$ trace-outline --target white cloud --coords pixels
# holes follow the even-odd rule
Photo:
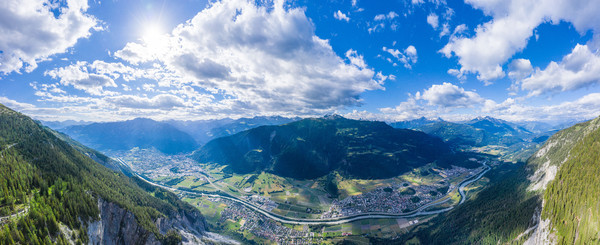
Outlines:
[[[37,0],[2,0],[0,5],[0,52],[0,74],[7,74],[13,72],[19,72],[24,68],[26,72],[30,72],[36,68],[38,62],[49,59],[52,55],[66,52],[68,48],[74,46],[79,39],[90,37],[92,29],[101,29],[96,18],[86,13],[88,7],[87,0],[68,0],[64,2]],[[58,17],[55,17],[55,12],[59,12]]]
[[[353,118],[359,117],[366,119],[390,121],[395,121],[410,120],[422,117],[431,118],[435,118],[442,117],[447,120],[459,120],[468,119],[473,112],[460,114],[455,112],[462,110],[476,110],[485,104],[486,100],[476,93],[471,91],[465,91],[464,89],[450,83],[442,83],[444,84],[434,85],[422,92],[417,92],[414,94],[408,94],[407,100],[394,107],[379,108],[380,114],[370,113],[355,111],[347,115]]]
[[[487,15],[492,16],[492,20],[477,27],[474,37],[459,37],[451,38],[448,44],[440,51],[448,57],[455,55],[459,57],[460,69],[461,74],[474,73],[480,81],[491,81],[505,76],[502,67],[514,54],[524,49],[537,26],[545,22],[559,23],[561,21],[571,22],[579,32],[583,33],[588,30],[593,30],[596,34],[600,27],[600,15],[597,14],[600,9],[600,2],[593,0],[545,0],[525,1],[515,0],[505,1],[469,0],[468,3],[481,10]]]
[[[409,45],[407,48],[402,51],[395,49],[384,47],[383,46],[382,50],[390,54],[394,57],[399,61],[403,63],[405,68],[412,69],[412,65],[413,65],[417,62],[418,58],[417,52],[416,48],[412,45]]]
[[[360,118],[372,120],[397,121],[410,120],[421,117],[432,118],[440,117],[446,120],[454,121],[467,120],[473,118],[477,115],[481,116],[486,115],[509,121],[539,121],[553,123],[562,122],[570,120],[587,120],[598,117],[600,113],[600,93],[591,93],[573,101],[568,101],[552,105],[528,105],[525,98],[508,98],[500,104],[492,100],[483,98],[475,92],[466,91],[462,88],[448,83],[439,85],[434,85],[424,91],[408,95],[407,100],[394,107],[379,108],[381,113],[372,113],[364,111],[354,111],[345,115],[352,118]],[[564,116],[567,111],[569,116]]]
[[[390,29],[395,30],[393,31],[397,30],[398,26],[397,21],[393,19],[395,19],[400,16],[395,12],[393,11],[388,12],[390,13],[384,14],[379,14],[375,16],[372,23],[368,23],[369,26],[368,31],[370,33],[380,31],[384,29],[386,25],[386,23],[389,24]]]
[[[350,19],[347,15],[343,13],[339,10],[336,12],[334,12],[334,18],[340,20],[342,20],[348,22],[350,21]]]
[[[14,100],[10,99],[6,97],[0,96],[0,103],[10,108],[18,111],[28,109],[35,108],[35,106],[31,104],[18,102]]]
[[[375,81],[376,72],[367,66],[362,56],[352,49],[346,53],[347,61],[336,54],[327,40],[315,36],[313,24],[301,8],[289,8],[283,6],[283,1],[277,1],[271,6],[257,6],[254,1],[240,0],[213,2],[208,8],[207,8],[185,23],[178,26],[154,45],[142,42],[129,43],[121,50],[115,52],[115,56],[136,65],[154,64],[161,75],[168,76],[168,79],[159,79],[165,87],[172,86],[179,87],[192,85],[207,91],[220,94],[225,98],[222,102],[237,110],[255,114],[259,113],[304,114],[329,112],[339,108],[361,104],[360,94],[368,90],[383,89],[381,81]],[[391,18],[395,18],[393,14],[387,14]]]
[[[427,16],[427,23],[433,27],[433,29],[437,29],[439,24],[439,18],[437,14],[433,13],[432,13]]]
[[[168,94],[161,94],[151,98],[143,97],[128,95],[124,95],[106,98],[106,102],[107,101],[119,107],[131,108],[138,109],[171,109],[175,107],[184,107],[186,106],[183,100],[176,96]]]
[[[527,59],[514,59],[508,66],[509,71],[508,76],[513,80],[520,80],[528,76],[533,72],[533,68],[530,61]]]
[[[374,17],[374,20],[377,21],[382,21],[388,19],[386,20],[391,20],[400,16],[396,13],[397,12],[391,11],[387,14],[379,14]]]
[[[367,67],[367,65],[365,61],[364,60],[363,56],[358,54],[357,51],[350,49],[345,54],[345,55],[349,60],[351,64],[359,68],[361,68],[363,69]]]
[[[432,110],[425,108],[425,106],[420,104],[417,99],[414,98],[411,94],[407,100],[407,101],[402,102],[397,106],[392,108],[388,107],[384,108],[379,108],[380,112],[384,114],[383,118],[379,115],[366,115],[365,116],[363,112],[362,118],[367,118],[367,116],[374,119],[389,121],[409,120],[421,117],[425,113],[436,113]],[[352,115],[351,118],[355,118]]]
[[[421,95],[418,91],[414,98],[418,99],[422,99],[428,101],[429,105],[432,105],[444,107],[468,107],[483,103],[484,99],[480,97],[477,93],[470,91],[465,91],[464,89],[450,83],[444,83],[440,85],[433,85],[428,89],[426,89]]]
[[[442,26],[442,30],[440,32],[439,37],[442,37],[447,35],[450,34],[450,27],[448,23],[444,23]]]
[[[72,85],[75,89],[83,90],[92,95],[100,95],[105,94],[104,87],[118,87],[112,78],[104,74],[89,73],[85,62],[78,62],[75,64],[47,71],[44,74],[55,79],[59,79],[61,84],[66,85]]]
[[[590,93],[574,101],[569,101],[554,105],[532,106],[526,105],[521,101],[510,98],[501,103],[496,103],[487,99],[484,107],[481,109],[482,113],[486,113],[495,117],[510,121],[535,121],[558,122],[568,120],[587,120],[598,117],[600,114],[600,93]],[[568,112],[568,117],[565,117],[565,112]]]
[[[577,44],[570,54],[566,55],[559,63],[553,61],[543,70],[536,68],[532,75],[520,81],[521,89],[529,91],[529,95],[532,96],[543,94],[549,92],[570,91],[600,83],[600,55],[591,51],[587,45],[583,45]]]

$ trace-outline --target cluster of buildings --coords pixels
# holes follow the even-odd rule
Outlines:
[[[350,196],[342,200],[334,200],[330,208],[321,215],[321,218],[328,218],[343,217],[372,212],[396,214],[406,213],[415,210],[421,206],[440,198],[449,191],[453,190],[455,186],[449,183],[449,179],[457,177],[466,173],[472,175],[479,171],[453,166],[452,168],[439,170],[434,170],[445,180],[429,185],[412,185],[407,182],[395,184],[385,187],[380,187],[372,191],[358,195]]]
[[[246,201],[255,205],[264,210],[271,211],[276,208],[277,208],[278,204],[267,197],[256,195],[252,195],[250,196],[243,196],[242,198],[246,200]]]
[[[244,206],[234,202],[223,199],[218,200],[227,204],[227,207],[221,212],[221,216],[219,221],[222,225],[228,220],[239,223],[241,225],[238,232],[242,233],[242,232],[247,231],[256,236],[276,242],[280,244],[313,244],[322,242],[323,238],[320,236],[315,236],[315,233],[308,231],[308,229],[299,230],[291,228],[273,220],[259,213],[253,211]]]

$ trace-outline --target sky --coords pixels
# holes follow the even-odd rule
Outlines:
[[[156,119],[196,120],[261,116],[319,116],[333,113],[356,119],[392,121],[410,120],[422,117],[459,121],[481,116],[490,116],[510,121],[537,121],[553,123],[591,119],[600,116],[600,0],[467,0],[463,1],[423,0],[368,1],[364,0],[276,1],[223,0],[219,1],[191,0],[113,0],[97,1],[75,0],[2,0],[0,4],[0,103],[40,120],[53,121],[73,120],[96,121],[113,121],[144,117]]]

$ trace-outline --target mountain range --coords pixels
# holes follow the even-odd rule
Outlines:
[[[194,151],[198,146],[193,137],[169,124],[148,119],[142,118],[138,118],[132,120],[116,122],[98,123],[94,123],[87,125],[77,125],[67,127],[61,130],[69,136],[87,146],[101,151],[112,150],[128,150],[135,147],[146,148],[153,147],[166,154],[174,154]]]
[[[438,138],[430,136],[422,132],[406,129],[395,129],[382,122],[350,120],[339,116],[331,116],[322,118],[311,118],[276,126],[262,126],[208,142],[193,154],[192,158],[200,162],[213,163],[227,166],[224,171],[243,173],[269,171],[278,175],[300,179],[309,179],[319,177],[337,171],[346,176],[372,179],[392,177],[429,163],[436,162],[442,167],[449,166],[446,160],[456,157],[448,145]],[[459,165],[460,161],[452,163]]]

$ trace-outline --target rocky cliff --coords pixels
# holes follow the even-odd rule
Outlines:
[[[561,183],[565,182],[566,176],[576,176],[585,170],[584,166],[597,164],[593,160],[587,159],[583,161],[586,164],[580,164],[574,169],[564,169],[564,165],[570,161],[575,161],[584,156],[592,153],[593,150],[586,149],[574,154],[573,152],[576,147],[582,147],[590,142],[583,142],[589,135],[600,130],[600,118],[599,118],[575,125],[559,132],[552,136],[538,152],[531,157],[528,162],[528,166],[535,170],[534,174],[529,177],[531,184],[528,190],[540,193],[544,198],[542,205],[535,214],[534,218],[537,219],[537,224],[525,244],[552,244],[561,243],[559,238],[556,233],[557,228],[555,223],[550,222],[553,215],[548,215],[548,213],[553,214],[557,212],[548,211],[546,200],[550,198],[556,199],[558,190],[551,191],[547,189],[562,171],[564,176],[558,181]],[[596,185],[599,183],[584,183],[583,184]],[[591,213],[584,216],[592,217]],[[547,213],[546,217],[541,213]],[[586,242],[585,240],[579,242]]]
[[[99,245],[102,244],[106,245],[127,244],[162,244],[163,242],[157,238],[155,234],[145,229],[139,225],[134,215],[130,212],[113,203],[104,200],[100,198],[98,200],[98,207],[100,211],[99,220],[89,223],[87,232],[89,237],[89,244]],[[198,213],[189,213],[183,211],[172,218],[159,218],[154,222],[163,236],[170,230],[175,229],[181,236],[182,242],[186,243],[199,244],[203,243],[201,238],[205,233],[206,224],[204,218]]]

